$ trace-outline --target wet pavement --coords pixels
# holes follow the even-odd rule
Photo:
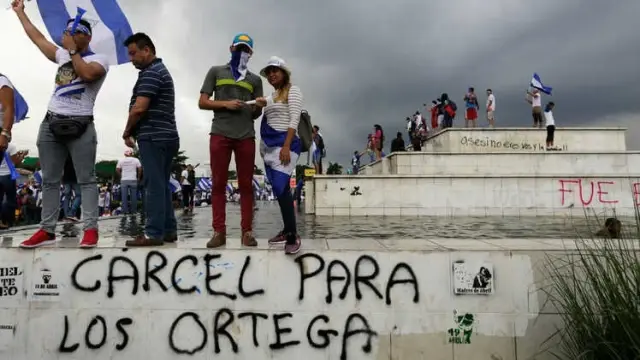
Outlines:
[[[587,236],[596,231],[597,223],[603,224],[604,220],[591,217],[588,222],[585,216],[571,218],[566,217],[327,217],[308,215],[298,213],[298,229],[302,239],[373,239],[382,240],[405,239],[409,240],[434,239],[465,239],[469,240],[504,239],[574,239],[578,236]],[[184,216],[179,210],[177,214],[180,241],[205,240],[212,236],[210,207],[196,209],[193,215]],[[101,239],[125,240],[142,232],[142,220],[136,217],[120,217],[104,218],[99,222]],[[260,239],[270,238],[280,230],[282,222],[278,206],[276,202],[260,202],[254,221],[254,235]],[[238,204],[230,203],[227,207],[227,227],[228,238],[239,238],[241,234],[240,227],[240,210]],[[38,226],[29,226],[1,232],[4,246],[28,238]],[[60,224],[57,229],[61,237],[77,237],[81,232],[82,224]],[[635,219],[621,219],[624,224],[635,224]],[[627,230],[636,226],[624,226]]]

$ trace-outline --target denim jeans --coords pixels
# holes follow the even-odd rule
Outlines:
[[[284,226],[284,230],[283,228],[285,234],[297,234],[296,218],[294,204],[294,198],[291,190],[288,184],[284,192],[284,193],[277,198],[283,220]]]
[[[138,185],[137,181],[133,180],[125,180],[121,182],[121,200],[122,212],[123,214],[136,213],[137,211],[137,193]],[[131,201],[131,211],[129,211],[129,201]],[[130,200],[128,199],[130,195]]]
[[[145,230],[145,235],[154,239],[160,239],[169,234],[175,233],[177,229],[175,214],[172,203],[172,192],[169,182],[171,174],[171,165],[173,160],[179,149],[179,141],[139,141],[138,144],[143,173],[143,179],[145,191],[145,215],[146,219]]]
[[[71,184],[65,184],[64,189],[63,212],[65,217],[75,217],[78,209],[81,205],[81,191],[80,186],[76,183]],[[75,194],[72,204],[70,200],[71,200],[72,190]]]
[[[16,185],[16,181],[11,178],[11,175],[0,176],[0,204],[6,195],[6,200],[2,206],[1,218],[4,223],[10,226],[14,224],[15,220],[15,212],[17,205]]]
[[[37,141],[37,145],[42,172],[42,220],[39,228],[54,234],[59,215],[60,207],[60,185],[65,163],[68,155],[72,158],[83,202],[82,209],[83,226],[84,230],[98,228],[98,189],[95,174],[95,167],[97,143],[97,136],[94,124],[89,124],[86,130],[79,138],[66,141],[56,138],[50,130],[48,118],[44,119],[40,126]]]

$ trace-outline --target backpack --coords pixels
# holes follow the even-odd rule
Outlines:
[[[298,127],[297,131],[302,144],[302,152],[308,152],[312,146],[313,140],[313,127],[310,116],[306,110],[302,110]]]

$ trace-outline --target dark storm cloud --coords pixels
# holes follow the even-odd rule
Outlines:
[[[462,0],[447,2],[437,1],[274,1],[241,1],[225,4],[209,1],[174,1],[166,5],[179,22],[166,27],[166,31],[182,26],[186,34],[172,36],[172,52],[189,58],[179,70],[190,84],[186,86],[196,97],[202,78],[209,66],[228,60],[228,44],[235,33],[247,31],[254,37],[256,54],[249,66],[256,72],[270,55],[280,55],[292,66],[294,81],[300,85],[305,95],[306,106],[325,136],[331,160],[337,160],[345,164],[354,149],[361,148],[373,124],[378,123],[384,127],[388,138],[398,130],[404,130],[405,118],[444,92],[460,103],[467,86],[474,86],[484,102],[484,89],[491,87],[497,96],[497,119],[501,126],[530,126],[530,110],[524,99],[524,92],[533,71],[539,72],[544,82],[555,88],[553,99],[557,104],[558,121],[560,125],[583,124],[597,121],[607,116],[640,112],[637,67],[639,34],[636,30],[640,1],[550,0],[527,1],[505,0],[482,1]]]

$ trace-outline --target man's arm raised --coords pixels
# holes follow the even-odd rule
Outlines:
[[[12,3],[12,8],[16,13],[26,33],[30,39],[51,62],[56,62],[56,52],[58,48],[55,44],[46,39],[46,38],[32,23],[24,11],[24,0],[14,0]]]

